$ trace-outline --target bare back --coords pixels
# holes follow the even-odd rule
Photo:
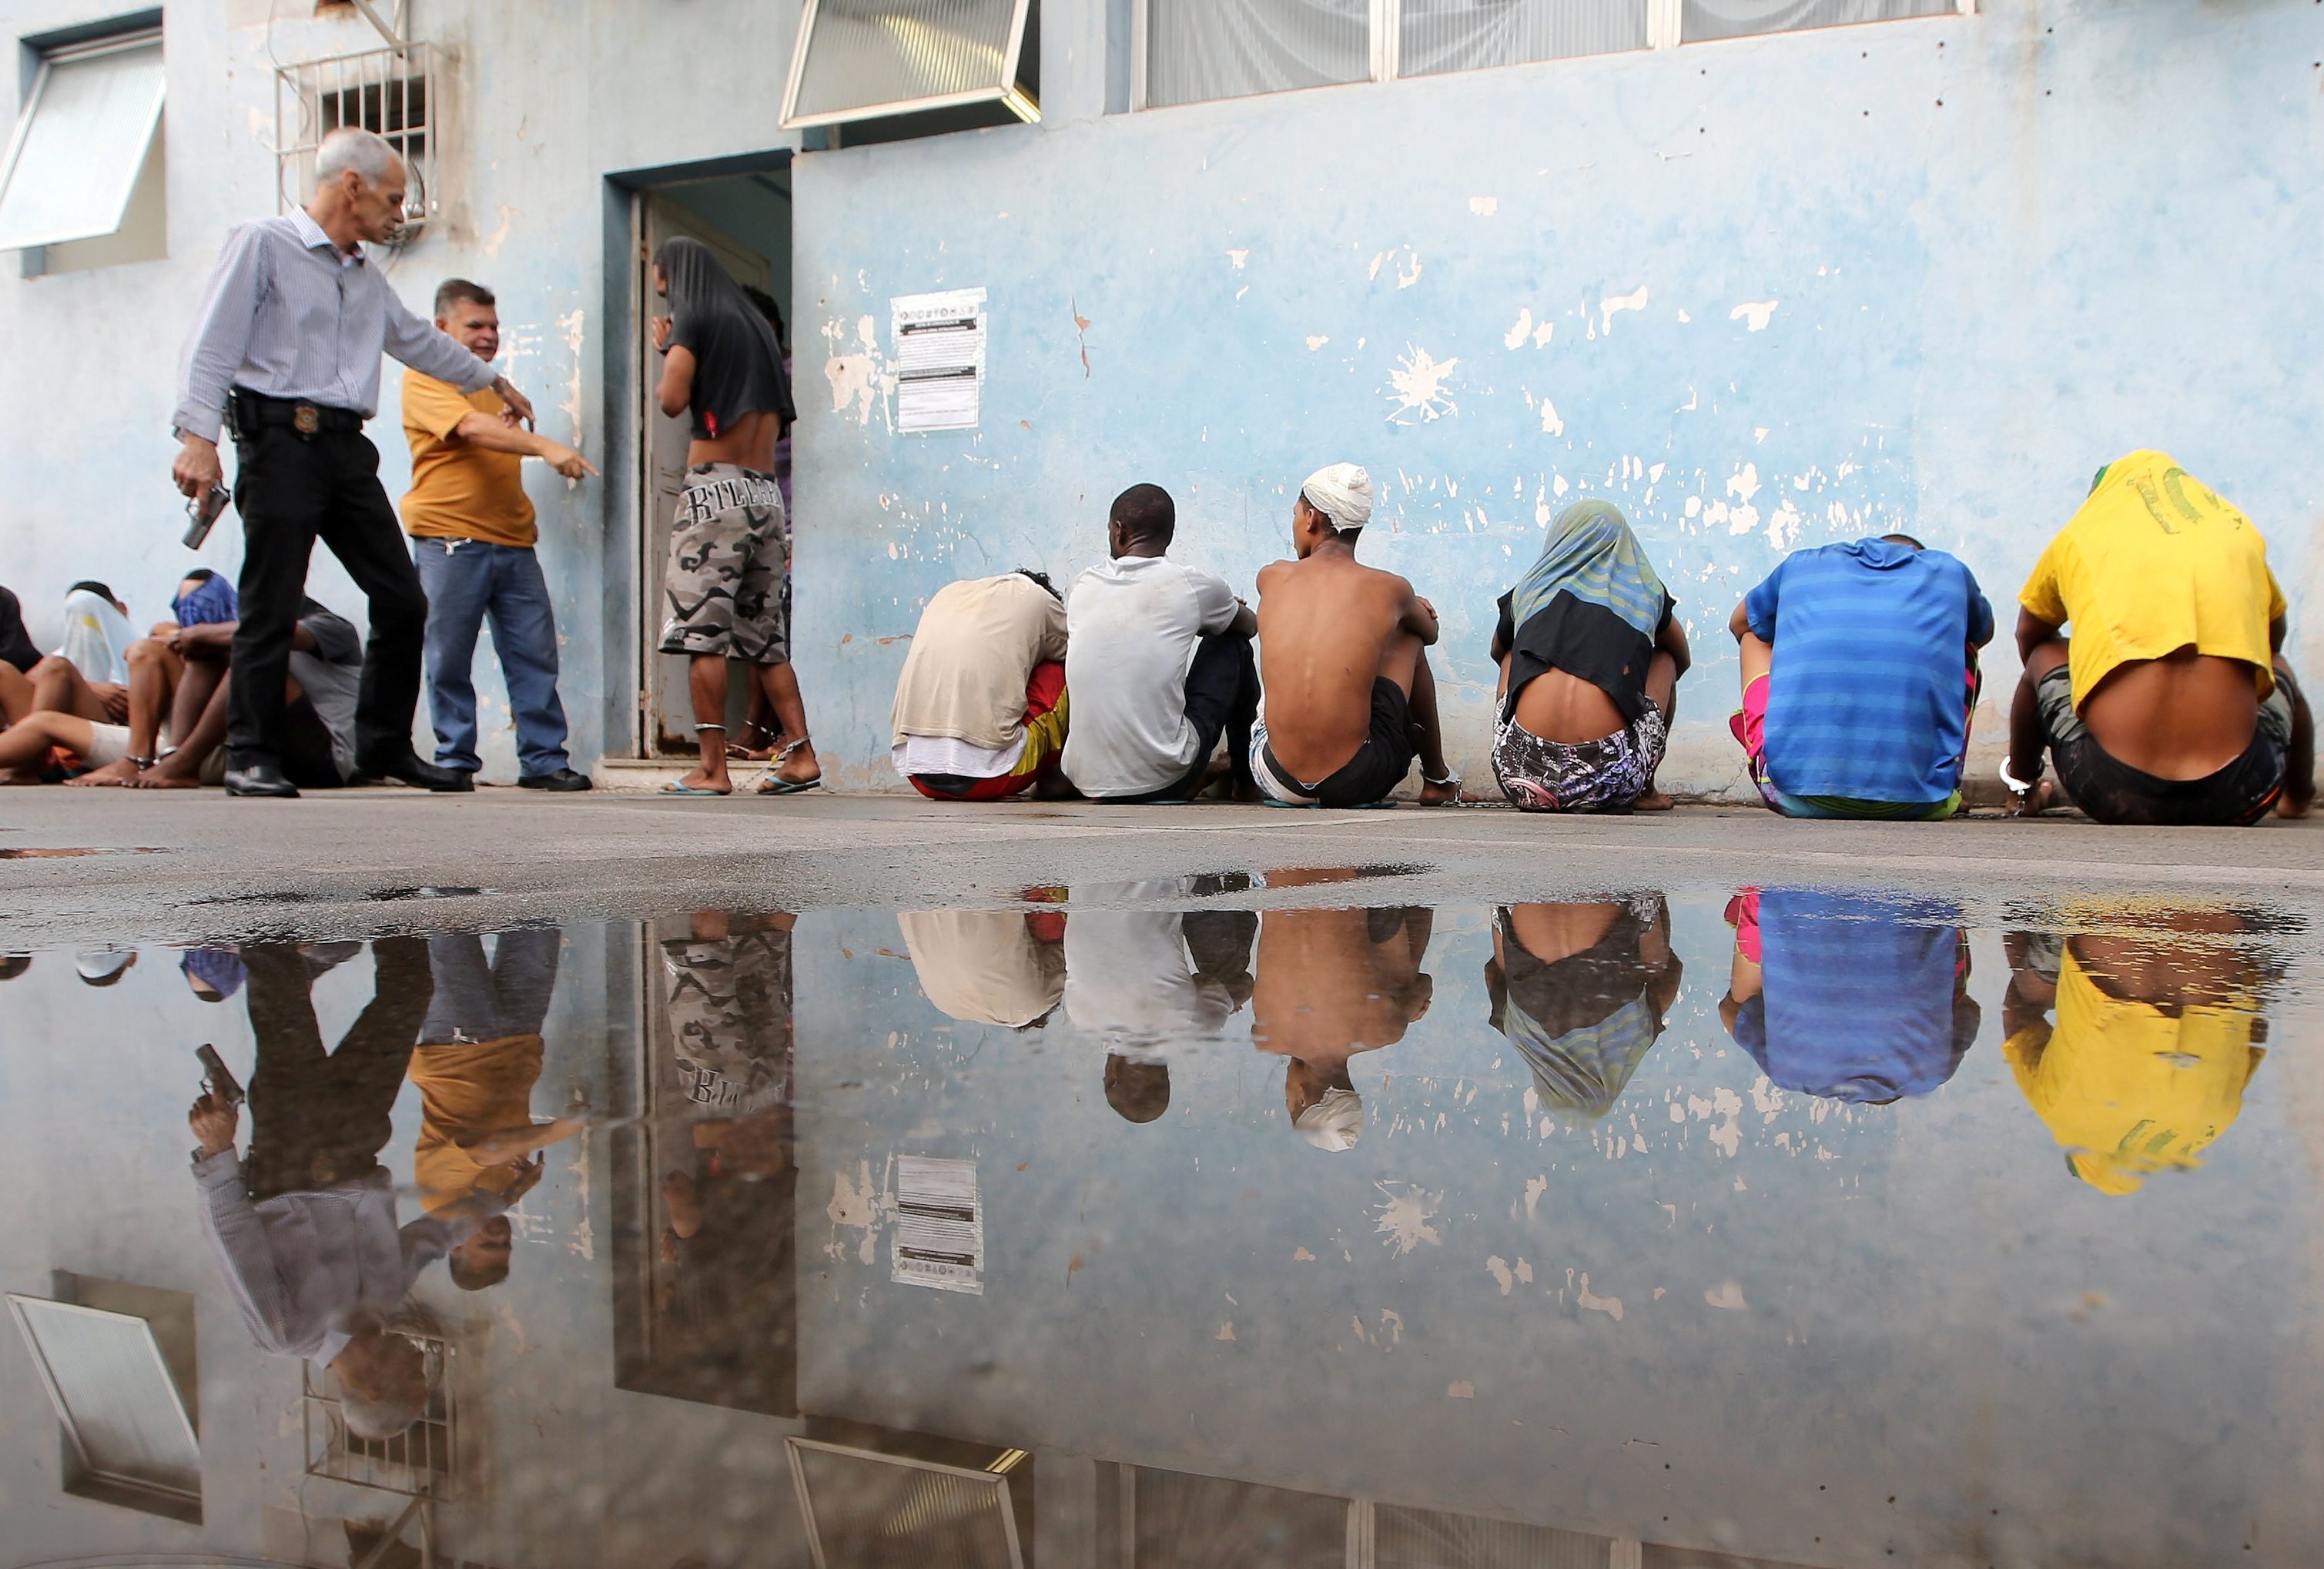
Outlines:
[[[1338,1069],[1350,1055],[1398,1042],[1427,1001],[1419,973],[1428,938],[1419,912],[1406,913],[1386,940],[1374,940],[1373,911],[1351,909],[1270,910],[1263,917],[1259,938],[1253,999],[1253,1041],[1260,1050],[1297,1058],[1323,1069]]]
[[[2081,718],[2100,747],[2116,761],[2161,779],[2203,779],[2236,759],[2250,746],[2257,720],[2258,702],[2252,667],[2239,660],[2200,654],[2190,646],[2159,659],[2126,662],[2108,673],[2082,702]]]
[[[715,437],[695,437],[689,441],[687,459],[689,468],[712,463],[731,463],[770,476],[773,473],[775,449],[782,424],[780,416],[771,411],[752,411],[742,416],[732,427]]]
[[[1354,757],[1370,734],[1372,689],[1398,638],[1410,636],[1405,621],[1414,591],[1402,577],[1362,565],[1346,552],[1318,552],[1305,558],[1271,564],[1259,573],[1259,632],[1268,742],[1279,763],[1301,782],[1323,781]]]

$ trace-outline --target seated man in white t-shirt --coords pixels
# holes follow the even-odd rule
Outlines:
[[[1213,572],[1166,559],[1175,531],[1175,504],[1161,487],[1139,483],[1113,501],[1108,528],[1111,560],[1082,573],[1068,593],[1067,687],[1074,693],[1075,722],[1065,750],[1064,772],[1084,796],[1119,802],[1170,802],[1189,800],[1231,770],[1239,799],[1258,799],[1250,772],[1250,735],[1260,693],[1251,642],[1257,617]],[[1229,740],[1225,759],[1213,760],[1222,735]]]
[[[1215,1039],[1227,1020],[1249,1003],[1252,994],[1251,953],[1259,922],[1256,911],[1218,909],[1176,911],[1147,904],[1135,908],[1078,911],[1065,928],[1064,1006],[1075,1029],[1102,1041],[1108,1054],[1102,1069],[1107,1103],[1129,1123],[1156,1121],[1169,1104],[1169,1057],[1187,1043]],[[1188,878],[1130,884],[1128,896],[1148,901],[1186,896]]]

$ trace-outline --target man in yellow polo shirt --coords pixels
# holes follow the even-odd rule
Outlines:
[[[2282,652],[2287,603],[2267,564],[2265,541],[2243,514],[2160,452],[2141,449],[2100,470],[2083,505],[2046,549],[2022,592],[2016,638],[2024,668],[2012,710],[2009,755],[2001,771],[2023,813],[2038,812],[2056,799],[2041,776],[2046,746],[2070,802],[2101,823],[2235,826],[2256,821],[2273,807],[2282,817],[2304,816],[2315,795],[2312,717]]]
[[[412,456],[412,486],[401,509],[428,602],[425,661],[438,766],[470,776],[480,767],[472,663],[479,629],[489,616],[515,722],[521,786],[558,792],[587,790],[591,781],[568,765],[566,719],[557,690],[558,655],[551,601],[535,552],[535,511],[521,485],[521,462],[538,456],[569,481],[598,473],[576,451],[525,428],[492,389],[472,394],[418,372],[406,372],[401,414]],[[493,360],[501,344],[495,297],[482,286],[456,277],[442,283],[434,299],[437,326],[484,361]]]

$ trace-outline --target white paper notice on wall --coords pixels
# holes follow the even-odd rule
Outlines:
[[[978,288],[891,298],[891,328],[897,380],[897,425],[904,432],[973,428],[980,423],[982,390],[986,363],[986,289]]]
[[[900,1155],[897,1160],[895,1228],[891,1237],[891,1281],[978,1295],[982,1293],[983,1230],[975,1165],[970,1161]]]

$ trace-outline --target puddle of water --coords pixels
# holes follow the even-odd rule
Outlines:
[[[31,1363],[3,1351],[23,1413],[0,1444],[14,1558],[63,1557],[134,1539],[300,1562],[349,1561],[421,1492],[440,1555],[491,1564],[807,1564],[812,1529],[831,1564],[1436,1565],[2309,1564],[2324,1559],[2314,1417],[2323,1390],[2305,993],[2314,945],[2299,922],[2214,904],[2073,901],[1988,926],[1939,901],[1804,888],[1624,890],[1597,901],[1488,907],[1389,904],[1403,866],[1037,890],[1002,909],[684,913],[646,923],[0,959],[17,1219],[0,1243],[11,1288],[125,1317],[18,1308],[90,1451],[60,1445]],[[205,1041],[249,1100],[199,1104]]]
[[[162,847],[130,847],[110,848],[90,847],[26,847],[0,849],[0,859],[65,858],[97,855],[141,854],[161,854],[170,852]]]

